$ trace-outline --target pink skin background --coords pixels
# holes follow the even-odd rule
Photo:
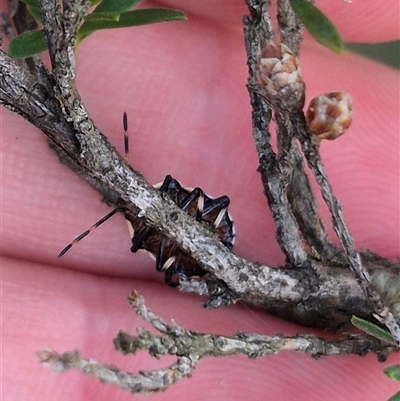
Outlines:
[[[200,297],[181,293],[164,285],[160,274],[155,272],[153,260],[145,253],[131,254],[127,228],[122,216],[114,217],[59,260],[57,254],[69,242],[110,210],[96,193],[54,157],[41,133],[26,121],[1,108],[2,246],[2,399],[40,401],[132,400],[132,396],[113,386],[103,384],[75,370],[59,375],[39,365],[35,352],[47,348],[63,351],[79,348],[85,357],[112,363],[132,372],[166,366],[174,360],[170,357],[155,361],[144,353],[123,357],[113,350],[112,340],[120,328],[133,333],[138,326],[149,326],[128,307],[125,296],[134,289],[144,295],[149,307],[165,319],[173,318],[187,329],[234,335],[237,331],[292,335],[310,330],[240,305],[213,311],[202,310]],[[229,195],[237,233],[236,254],[273,266],[285,262],[275,240],[275,230],[256,170],[258,163],[251,136],[250,106],[245,86],[247,74],[241,19],[247,10],[241,0],[175,0],[143,5],[176,7],[188,13],[189,21],[96,33],[79,46],[77,53],[77,84],[87,109],[99,128],[122,153],[123,149],[122,112],[128,112],[131,141],[130,162],[152,183],[160,182],[168,172],[188,186],[199,186],[212,196]],[[307,103],[313,96],[334,90],[348,91],[354,99],[354,122],[347,134],[335,141],[322,144],[322,155],[336,195],[342,201],[346,219],[360,249],[366,247],[395,261],[399,256],[399,72],[349,53],[339,56],[322,47],[306,34],[301,53],[301,63],[307,87]],[[256,400],[297,401],[386,400],[399,388],[382,374],[383,367],[400,362],[397,354],[381,365],[372,354],[362,359],[355,356],[332,357],[316,361],[306,355],[288,353],[252,361],[243,356],[201,361],[191,380],[183,380],[164,393],[154,396],[153,400]],[[350,4],[337,0],[316,2],[339,28],[345,40],[355,42],[378,42],[399,39],[398,0],[380,2],[355,0]],[[328,226],[330,219],[325,206],[320,210]]]

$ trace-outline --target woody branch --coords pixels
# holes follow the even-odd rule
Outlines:
[[[4,52],[0,52],[0,101],[6,107],[22,116],[42,130],[62,161],[99,191],[110,205],[119,206],[123,211],[142,215],[149,226],[155,227],[178,244],[180,248],[192,256],[207,270],[225,282],[234,296],[232,300],[239,298],[247,303],[261,307],[278,315],[302,324],[335,329],[347,324],[352,314],[369,319],[375,311],[367,302],[367,297],[349,271],[335,274],[337,262],[334,258],[331,267],[326,261],[330,255],[340,255],[325,237],[324,228],[318,216],[298,152],[293,145],[293,137],[288,142],[282,134],[293,131],[290,126],[281,128],[281,154],[286,156],[275,161],[268,147],[268,122],[270,111],[266,103],[253,91],[260,112],[254,116],[255,133],[259,133],[260,141],[256,143],[258,151],[266,149],[265,160],[273,167],[269,185],[277,178],[276,171],[294,161],[295,167],[287,167],[286,171],[297,175],[305,184],[305,189],[291,181],[287,198],[282,205],[274,194],[270,195],[274,217],[288,217],[280,220],[284,225],[278,231],[280,243],[294,269],[281,268],[273,269],[267,266],[249,262],[231,253],[206,229],[180,210],[172,201],[166,200],[119,156],[105,136],[99,132],[87,113],[75,85],[75,67],[74,52],[76,31],[87,10],[87,2],[63,2],[64,8],[60,15],[57,1],[43,0],[40,4],[52,65],[51,73],[41,64],[35,66],[35,75],[9,58]],[[311,212],[312,230],[305,226],[307,213],[288,199],[299,191],[306,194]],[[312,259],[304,249],[300,233],[306,238],[315,238],[316,248],[321,260]],[[262,28],[258,24],[254,7],[249,4],[253,20],[247,19],[246,28],[252,34]],[[377,258],[366,255],[366,266],[372,271],[378,271],[385,264]],[[309,307],[305,309],[298,307],[306,299]],[[398,270],[394,267],[387,273],[395,276]],[[263,17],[269,19],[265,3]],[[346,310],[347,316],[336,312]]]
[[[325,228],[318,215],[318,210],[299,156],[295,140],[299,140],[308,164],[316,179],[332,217],[333,226],[343,248],[349,267],[361,285],[375,312],[374,316],[387,327],[399,345],[400,337],[399,316],[395,317],[388,306],[384,304],[379,293],[371,285],[371,278],[356,249],[354,240],[347,227],[341,207],[334,194],[327,177],[319,151],[321,137],[333,139],[341,135],[350,123],[348,115],[340,116],[342,125],[335,123],[327,131],[314,136],[307,125],[303,110],[305,95],[305,88],[297,55],[301,38],[301,26],[287,0],[278,0],[278,19],[281,35],[281,43],[277,45],[270,19],[268,0],[246,0],[252,17],[244,19],[245,29],[245,38],[249,70],[248,88],[253,109],[253,134],[260,161],[260,171],[266,195],[278,229],[278,239],[282,249],[294,266],[303,263],[310,257],[302,246],[301,233],[308,242],[310,249],[317,251],[317,257],[323,259],[329,256],[343,258],[327,238]],[[338,101],[338,109],[347,106],[351,109],[351,100],[347,94],[334,93],[321,98],[327,101]],[[268,130],[272,111],[277,125],[278,155],[273,151]],[[290,193],[301,196],[297,199],[292,196],[292,202],[288,202]],[[307,207],[297,208],[304,198]],[[296,165],[296,175],[292,172]]]
[[[77,350],[65,352],[61,355],[52,350],[45,350],[38,352],[39,361],[54,371],[61,372],[71,369],[78,369],[107,383],[116,385],[132,393],[140,395],[148,395],[163,391],[184,378],[190,378],[199,361],[206,357],[224,357],[242,354],[253,359],[290,351],[308,354],[315,358],[347,354],[354,354],[363,356],[370,352],[376,352],[383,361],[394,348],[388,344],[384,345],[377,339],[366,335],[350,336],[337,340],[328,340],[311,335],[298,335],[294,337],[269,336],[246,333],[239,333],[233,336],[225,336],[213,334],[207,334],[186,330],[173,321],[168,323],[148,309],[142,297],[134,291],[128,298],[129,303],[144,320],[149,322],[161,335],[157,336],[142,328],[137,329],[137,337],[121,331],[114,340],[115,348],[125,354],[135,354],[139,351],[145,350],[153,357],[159,358],[165,355],[172,355],[177,357],[176,361],[167,367],[151,371],[141,371],[137,374],[123,371],[113,365],[100,363],[91,359],[85,360]]]

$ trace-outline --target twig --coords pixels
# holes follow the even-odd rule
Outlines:
[[[72,368],[78,369],[89,375],[95,376],[103,382],[116,385],[134,394],[141,395],[147,395],[159,392],[164,391],[171,385],[185,377],[190,377],[192,372],[196,365],[196,361],[186,357],[179,357],[176,362],[165,368],[150,372],[146,371],[142,371],[135,375],[129,372],[119,370],[116,366],[108,364],[101,364],[92,359],[88,360],[81,357],[79,351],[71,351],[60,354],[52,350],[46,350],[38,352],[39,361],[44,365],[58,372],[62,372]]]
[[[255,141],[259,156],[263,183],[277,227],[278,240],[286,254],[292,257],[291,262],[296,265],[296,256],[305,257],[301,250],[301,243],[291,215],[288,210],[288,200],[285,196],[287,186],[299,227],[312,249],[317,243],[316,250],[332,258],[340,255],[326,238],[326,231],[318,215],[315,200],[311,192],[307,193],[309,186],[308,179],[304,177],[301,189],[306,196],[305,208],[299,209],[295,205],[304,202],[302,198],[297,199],[299,178],[302,178],[303,166],[296,147],[293,141],[296,135],[300,142],[309,166],[314,174],[319,185],[324,199],[331,213],[334,228],[338,236],[351,268],[378,314],[377,319],[387,326],[400,345],[400,327],[387,305],[383,304],[379,295],[371,286],[371,280],[367,270],[363,267],[352,237],[345,223],[342,210],[334,195],[324,170],[323,164],[319,154],[318,147],[311,139],[302,109],[305,95],[305,88],[296,56],[298,52],[301,38],[301,25],[287,0],[278,0],[278,19],[283,45],[277,46],[268,16],[269,1],[263,0],[247,0],[252,19],[246,17],[245,22],[246,45],[250,75],[248,84],[253,110],[253,120]],[[263,102],[268,104],[275,113],[279,153],[277,158],[271,149],[268,128],[270,117],[269,109],[263,106]],[[297,167],[295,180],[291,179],[295,166]],[[274,186],[279,188],[275,195]],[[285,226],[285,222],[290,222],[290,226]],[[291,46],[293,50],[288,49],[285,45]]]
[[[218,280],[215,276],[211,275],[201,280],[193,279],[182,276],[179,280],[179,289],[184,292],[192,292],[202,296],[206,296],[208,297],[207,301],[203,303],[203,307],[209,309],[214,309],[233,304],[237,302],[238,297],[222,280]]]
[[[351,269],[371,302],[376,313],[374,315],[380,323],[384,324],[389,330],[400,346],[400,337],[399,316],[396,320],[387,305],[383,304],[380,295],[373,288],[371,284],[371,277],[367,270],[363,265],[359,254],[356,249],[354,240],[346,224],[341,206],[334,194],[331,186],[327,177],[323,163],[319,153],[319,145],[312,141],[312,136],[308,131],[304,116],[300,113],[292,114],[292,120],[295,127],[297,136],[300,142],[309,166],[313,173],[319,185],[323,197],[331,214],[333,226],[335,231],[346,254]]]
[[[280,38],[282,43],[284,43],[297,57],[299,53],[303,30],[303,26],[290,4],[289,0],[278,0],[277,4],[278,8],[277,18],[279,27]]]
[[[304,248],[299,228],[290,206],[286,191],[287,180],[290,175],[290,171],[281,170],[281,166],[275,153],[272,148],[269,127],[272,115],[271,109],[254,88],[258,87],[255,76],[255,71],[258,57],[262,43],[271,42],[275,40],[269,12],[269,1],[247,1],[251,17],[244,17],[244,25],[245,41],[249,71],[248,88],[252,107],[253,137],[260,164],[258,171],[260,172],[264,189],[277,229],[277,240],[289,263],[295,266],[302,264],[307,260],[307,254]]]
[[[75,88],[75,74],[73,54],[74,39],[73,34],[86,9],[85,2],[72,3],[64,10],[68,15],[54,16],[58,4],[54,1],[42,1],[44,23],[48,32],[49,47],[56,76],[43,69],[40,81],[31,73],[0,51],[0,103],[22,116],[43,131],[63,162],[72,168],[102,194],[110,205],[117,206],[127,216],[140,214],[149,226],[156,228],[199,262],[203,267],[228,286],[233,299],[239,298],[247,303],[264,308],[270,312],[301,324],[336,330],[348,324],[352,314],[371,320],[373,311],[366,302],[366,297],[351,274],[344,270],[337,275],[335,264],[328,265],[309,259],[301,240],[294,216],[290,209],[287,199],[273,208],[275,214],[279,210],[289,220],[282,219],[283,238],[288,239],[287,254],[293,251],[293,265],[297,269],[283,268],[272,269],[267,266],[249,262],[231,253],[205,228],[181,210],[171,201],[164,198],[135,171],[127,163],[96,128],[87,113]],[[259,135],[261,152],[266,152],[265,158],[270,163],[272,175],[279,179],[279,170],[276,160],[271,157],[271,150],[264,136],[268,134],[267,125],[269,112],[265,103],[258,99],[257,104],[261,105],[260,114],[255,115],[261,125],[257,125],[256,136]],[[275,181],[270,184],[284,191],[281,183]],[[75,3],[80,11],[72,11]],[[375,264],[369,264],[368,268],[374,270]],[[390,274],[397,274],[394,269]]]
[[[364,279],[365,294],[347,269],[337,274],[336,262],[341,256],[328,240],[313,197],[300,155],[294,141],[296,132],[301,141],[304,128],[298,134],[299,120],[288,118],[288,99],[284,99],[282,107],[267,101],[258,92],[255,80],[256,64],[260,45],[273,40],[267,1],[248,0],[252,18],[245,20],[250,73],[249,88],[253,109],[254,137],[260,161],[260,170],[270,206],[278,228],[278,240],[291,267],[273,269],[243,260],[230,252],[206,229],[183,212],[172,202],[165,199],[120,157],[108,141],[97,129],[87,113],[75,85],[75,67],[74,50],[77,30],[88,9],[88,1],[64,1],[61,14],[56,0],[40,0],[40,6],[53,69],[51,74],[41,64],[29,71],[0,52],[0,103],[23,116],[43,130],[59,157],[105,196],[107,201],[120,209],[128,219],[139,214],[149,226],[156,228],[197,260],[212,274],[202,282],[181,280],[182,289],[208,295],[207,307],[216,307],[232,303],[240,299],[298,323],[335,330],[346,326],[352,314],[370,319],[374,309],[370,308],[366,294],[374,300],[375,310],[379,310],[383,322],[395,332],[398,327],[369,285],[370,280],[340,219],[338,225],[340,233],[344,232],[344,247],[354,270]],[[145,350],[155,357],[168,354],[177,356],[176,362],[163,369],[135,374],[120,371],[117,367],[83,359],[77,350],[60,354],[48,350],[39,352],[39,361],[59,372],[75,367],[106,382],[115,384],[135,394],[149,394],[162,391],[182,378],[190,376],[200,359],[209,356],[217,357],[241,354],[254,358],[286,351],[306,352],[314,357],[344,354],[364,355],[373,351],[382,359],[396,349],[369,336],[351,336],[332,341],[309,335],[291,337],[269,336],[241,333],[234,336],[224,336],[188,331],[174,322],[168,323],[149,310],[141,297],[134,292],[129,299],[132,307],[162,335],[156,336],[139,327],[137,337],[120,331],[114,345],[125,354]],[[300,27],[286,0],[281,0],[278,6],[282,40],[297,54],[300,41]],[[278,124],[278,155],[272,150],[268,128],[271,117],[271,104]],[[326,178],[313,149],[303,140],[303,149],[311,166],[315,161],[324,186]],[[336,200],[330,193],[335,219],[343,217]],[[304,87],[299,86],[296,109],[300,110],[304,96]],[[323,260],[332,262],[330,266],[311,257],[302,239],[307,241],[312,253]],[[296,202],[298,196],[307,199],[305,207]],[[399,272],[393,268],[389,273],[395,276]],[[293,33],[287,30],[293,24]]]
[[[249,0],[247,2],[250,12],[250,17],[244,17],[245,33],[245,39],[249,72],[248,88],[253,112],[253,136],[260,163],[259,170],[273,218],[277,227],[277,239],[288,261],[293,265],[301,264],[306,260],[307,254],[304,248],[302,236],[308,245],[313,255],[321,259],[338,264],[345,263],[339,251],[329,240],[323,223],[319,215],[318,208],[307,176],[304,170],[303,162],[294,137],[293,128],[287,111],[280,108],[280,102],[270,107],[259,92],[259,85],[256,78],[256,73],[259,55],[262,47],[275,42],[273,30],[269,15],[269,1]],[[297,55],[301,38],[301,27],[287,1],[279,1],[278,6],[278,19],[282,42],[292,48],[295,55]],[[278,155],[274,153],[270,142],[271,136],[268,130],[273,109],[277,126]],[[299,95],[299,102],[304,97],[304,93]],[[303,104],[299,104],[296,108],[301,108]]]
[[[330,268],[317,263],[305,264],[294,270],[285,268],[275,269],[247,261],[231,253],[204,228],[183,212],[171,201],[165,199],[118,155],[106,138],[96,130],[85,129],[86,137],[81,143],[74,128],[68,123],[59,110],[59,104],[47,89],[38,84],[34,76],[11,60],[6,54],[0,51],[0,102],[28,119],[42,130],[56,147],[64,162],[71,166],[106,197],[107,201],[115,206],[120,205],[122,199],[125,212],[141,213],[150,226],[156,227],[199,261],[203,267],[224,281],[233,292],[246,303],[265,308],[268,311],[303,324],[333,329],[334,330],[349,322],[352,314],[368,319],[372,313],[365,305],[365,297],[358,287],[357,282],[345,273],[338,275]],[[336,310],[349,308],[349,315],[337,314]],[[303,308],[304,298],[310,304],[308,308]],[[325,296],[318,296],[322,288]],[[92,124],[90,120],[85,120],[88,124]]]
[[[128,298],[130,304],[143,319],[151,323],[162,335],[156,336],[141,328],[137,328],[138,336],[133,336],[124,332],[119,332],[117,337],[114,341],[115,348],[124,354],[135,353],[141,350],[146,350],[152,357],[159,358],[165,355],[172,355],[177,356],[177,361],[168,367],[149,372],[141,372],[134,374],[122,371],[112,365],[99,363],[93,360],[86,360],[81,357],[79,351],[71,351],[60,354],[51,350],[38,351],[38,356],[41,363],[58,372],[74,368],[96,377],[102,381],[116,385],[135,394],[149,394],[166,390],[171,385],[185,377],[190,377],[198,362],[205,357],[223,357],[241,354],[245,355],[252,359],[275,354],[279,352],[292,351],[309,354],[315,358],[334,355],[353,354],[363,356],[371,352],[377,353],[380,359],[384,360],[388,354],[394,350],[392,346],[383,343],[378,339],[365,335],[352,336],[338,340],[327,340],[311,335],[298,335],[294,337],[269,336],[241,333],[231,337],[186,330],[172,321],[168,323],[151,311],[146,305],[143,298],[134,291]]]

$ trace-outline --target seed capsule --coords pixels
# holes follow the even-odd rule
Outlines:
[[[278,47],[275,43],[270,42],[261,49],[256,70],[256,77],[261,89],[261,94],[270,105],[276,109],[286,110],[301,109],[304,104],[304,93],[305,87],[300,68],[298,59],[286,45],[282,44]]]
[[[333,140],[342,135],[350,125],[352,121],[352,100],[349,94],[344,92],[333,92],[319,96],[311,100],[306,115],[306,117],[310,132],[319,140],[326,139]]]

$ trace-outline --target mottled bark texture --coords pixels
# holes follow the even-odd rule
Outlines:
[[[61,372],[71,369],[77,369],[95,377],[104,382],[116,385],[132,393],[140,395],[148,395],[163,391],[183,378],[190,378],[199,361],[206,357],[223,357],[242,354],[252,359],[275,354],[280,352],[293,351],[308,354],[315,358],[326,356],[353,354],[363,356],[371,352],[376,352],[381,360],[385,359],[388,354],[393,351],[393,346],[381,343],[378,339],[365,335],[349,336],[334,340],[328,340],[311,335],[298,335],[294,337],[269,336],[247,333],[239,333],[234,336],[225,336],[186,330],[173,321],[168,323],[148,309],[143,298],[134,292],[128,298],[130,304],[143,319],[149,322],[161,334],[157,336],[142,328],[137,328],[137,337],[121,331],[114,340],[115,348],[125,354],[134,354],[138,351],[145,350],[153,357],[159,358],[165,355],[176,355],[176,361],[167,367],[151,371],[141,371],[137,374],[123,371],[113,365],[100,363],[92,359],[88,360],[83,358],[77,350],[65,352],[60,354],[52,350],[45,350],[38,352],[40,362],[54,371]]]
[[[148,226],[153,227],[174,242],[210,273],[204,282],[182,277],[180,289],[210,296],[207,307],[219,307],[239,300],[305,326],[319,327],[336,331],[348,327],[352,314],[373,321],[376,313],[382,321],[396,336],[397,320],[391,313],[398,313],[399,296],[398,291],[388,297],[387,284],[399,279],[399,267],[369,253],[362,255],[362,261],[343,222],[339,203],[335,199],[326,178],[317,148],[310,142],[303,114],[304,85],[294,94],[299,103],[283,98],[281,102],[267,100],[256,79],[260,46],[270,46],[275,40],[272,29],[267,1],[247,0],[251,16],[244,18],[246,46],[249,70],[248,86],[253,113],[253,138],[259,158],[259,169],[265,192],[277,229],[277,239],[287,259],[286,266],[274,268],[245,260],[229,251],[207,228],[197,222],[154,188],[120,156],[90,118],[82,102],[75,84],[75,62],[74,53],[76,32],[88,9],[87,1],[64,1],[62,11],[55,0],[41,0],[40,7],[53,70],[49,72],[40,61],[23,63],[11,59],[0,50],[0,103],[29,121],[45,134],[60,160],[101,193],[108,204],[119,209],[129,220],[140,215]],[[363,354],[369,350],[382,354],[387,349],[386,345],[366,337],[362,339],[346,338],[341,345],[320,346],[317,339],[304,338],[294,345],[297,339],[268,338],[261,355],[287,348],[314,354],[334,354],[320,349],[334,349],[338,352]],[[309,165],[314,171],[331,208],[334,225],[338,232],[344,251],[337,249],[329,240],[305,171],[299,140]],[[301,26],[286,0],[278,1],[278,19],[282,44],[296,57],[301,39]],[[177,363],[167,369],[169,375],[154,376],[153,381],[162,380],[167,384],[179,377],[187,377],[201,356],[190,354],[178,358]],[[42,361],[70,364],[91,373],[93,366],[81,359],[78,353],[59,356],[50,352],[40,356]],[[104,380],[114,382],[117,374],[121,383],[129,379],[108,365],[107,372],[99,368],[96,373]],[[151,376],[145,374],[139,383],[126,384],[126,388],[138,393],[157,391],[143,382]],[[274,152],[270,143],[269,124],[273,114],[277,123],[278,153]],[[238,343],[258,337],[239,335],[228,340]],[[380,296],[371,287],[371,277],[379,286]],[[126,338],[117,345],[122,349],[130,340]],[[249,351],[234,351],[257,357]],[[312,341],[309,347],[304,341]],[[204,334],[197,334],[204,340]]]
[[[330,264],[346,265],[353,273],[367,297],[367,302],[374,311],[374,317],[387,327],[398,343],[400,343],[399,316],[393,315],[393,309],[382,301],[382,296],[373,288],[370,275],[355,247],[355,243],[346,225],[341,206],[334,194],[327,177],[319,151],[319,143],[309,131],[303,111],[305,95],[305,86],[297,56],[301,39],[301,25],[287,0],[278,1],[278,22],[280,30],[280,43],[276,42],[270,18],[268,1],[247,0],[251,17],[244,17],[246,50],[249,70],[248,88],[253,112],[253,135],[260,162],[259,169],[267,198],[277,227],[278,241],[289,262],[293,267],[309,263],[313,266],[313,260],[329,261]],[[306,160],[319,185],[324,200],[331,214],[333,227],[339,239],[344,252],[337,250],[330,242],[318,213],[316,202],[303,167],[302,159],[299,153],[297,140],[299,141]],[[278,153],[274,152],[270,142],[269,123],[273,115],[277,124]]]

